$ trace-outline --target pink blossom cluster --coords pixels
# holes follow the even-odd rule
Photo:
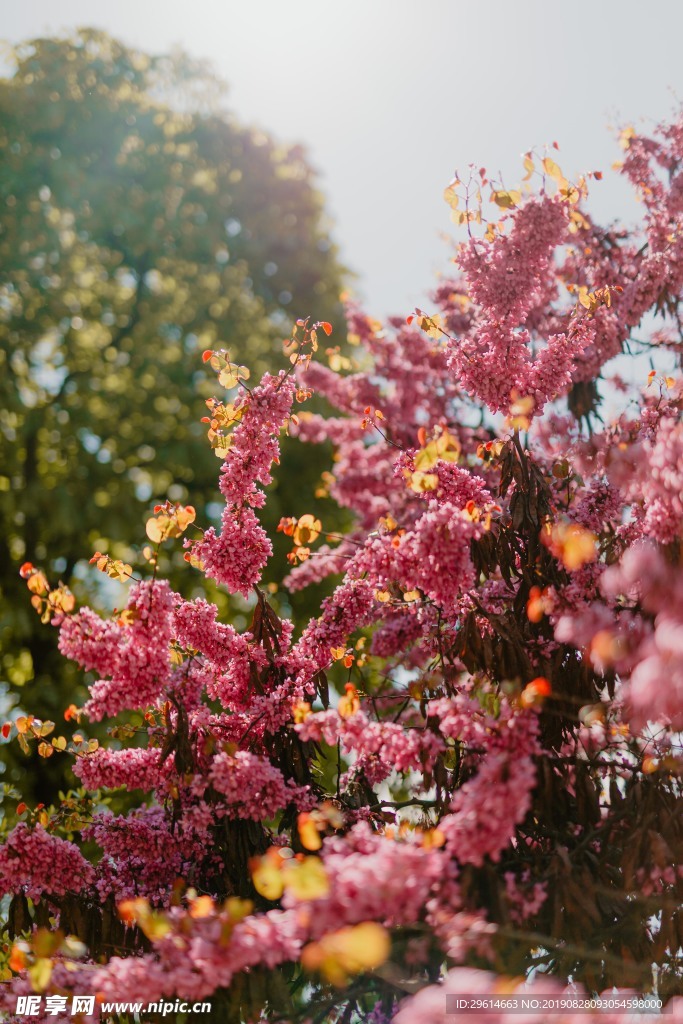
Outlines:
[[[3,895],[23,892],[32,899],[39,899],[45,895],[63,895],[70,892],[86,889],[93,884],[95,874],[91,865],[83,856],[78,846],[51,834],[40,824],[30,827],[26,822],[19,822],[9,834],[0,850],[0,891]]]
[[[125,816],[115,816],[107,813],[99,815],[84,833],[84,837],[94,841],[102,849],[102,857],[97,865],[95,885],[102,900],[112,892],[117,902],[142,896],[146,897],[155,905],[167,905],[174,882],[179,878],[191,878],[196,866],[201,862],[206,835],[192,833],[182,827],[174,830],[160,807],[142,807]]]
[[[224,797],[229,809],[230,816],[242,819],[262,820],[271,818],[293,800],[295,793],[287,784],[281,772],[265,758],[246,751],[238,751],[233,754],[219,753],[213,760],[209,777],[214,789]]]
[[[465,276],[469,296],[482,308],[490,321],[507,319],[515,325],[524,323],[532,308],[547,301],[546,291],[549,265],[554,251],[565,239],[568,226],[567,205],[556,198],[542,196],[527,200],[515,214],[510,232],[497,234],[492,241],[473,239],[462,245],[457,255],[457,262]]]
[[[162,580],[148,580],[132,585],[126,608],[127,617],[122,624],[115,627],[100,620],[87,609],[75,616],[65,618],[60,629],[60,651],[87,669],[99,669],[110,678],[101,679],[90,686],[91,697],[84,709],[92,721],[115,715],[121,710],[144,708],[157,700],[170,680],[171,668],[169,649],[171,630],[172,595],[168,583]]]
[[[529,811],[536,778],[534,757],[542,753],[538,738],[538,720],[534,713],[514,713],[510,706],[503,702],[498,718],[481,712],[475,698],[460,695],[451,702],[439,700],[430,709],[430,715],[437,717],[442,734],[475,750],[481,758],[476,774],[457,789],[451,802],[451,813],[442,819],[439,826],[458,861],[480,865],[487,856],[496,862],[513,839],[516,826],[522,822]]]
[[[365,822],[356,824],[344,837],[325,839],[321,857],[329,882],[329,894],[309,903],[311,934],[316,937],[343,925],[373,919],[391,927],[418,922],[423,915],[425,907],[430,898],[449,886],[457,892],[454,868],[448,864],[442,850],[420,845],[420,835],[402,840],[373,833]],[[286,907],[306,909],[307,902],[288,892],[283,901]],[[372,885],[367,884],[368,877],[372,879]]]
[[[197,918],[182,908],[171,908],[168,912],[173,929],[165,936],[154,943],[155,952],[133,957],[114,957],[105,965],[92,972],[91,983],[106,999],[119,999],[121,992],[130,993],[129,998],[147,1003],[182,992],[185,1000],[201,1000],[222,988],[227,988],[237,973],[260,965],[272,968],[284,962],[297,959],[307,935],[299,914],[292,910],[275,910],[250,915],[232,927],[228,910],[219,911]]]
[[[148,791],[159,788],[163,785],[166,775],[161,762],[161,750],[152,747],[117,750],[100,747],[93,751],[80,755],[75,762],[73,772],[87,789],[94,790],[101,788],[116,788],[123,786],[129,789],[140,789]]]
[[[356,755],[362,762],[364,775],[372,784],[376,784],[389,776],[392,771],[405,772],[412,770],[427,770],[444,746],[439,737],[429,730],[419,728],[409,729],[399,722],[371,721],[365,712],[359,710],[348,717],[341,717],[335,709],[310,714],[303,722],[295,727],[300,736],[307,740],[324,741],[333,747],[339,739],[344,753]]]
[[[605,656],[609,667],[616,666],[625,682],[624,695],[630,709],[629,720],[635,729],[644,729],[648,722],[664,722],[679,730],[683,724],[683,589],[679,572],[666,563],[653,543],[640,541],[626,550],[619,563],[606,569],[601,579],[601,590],[609,605],[594,603],[560,617],[555,628],[555,636],[563,642],[573,642],[587,647],[596,666],[603,668]],[[609,604],[616,610],[611,614]]]
[[[266,374],[261,382],[241,404],[242,416],[232,435],[232,442],[221,469],[220,489],[227,501],[221,517],[221,530],[219,535],[211,526],[200,540],[190,545],[194,557],[203,565],[205,575],[228,587],[231,592],[249,595],[272,552],[272,545],[253,511],[253,507],[263,507],[265,495],[258,485],[267,485],[271,480],[272,463],[279,461],[279,433],[289,415],[296,388],[295,382],[283,372],[277,378]]]
[[[667,416],[659,422],[655,437],[652,441],[645,441],[637,472],[634,476],[631,492],[634,498],[643,502],[643,528],[645,533],[661,543],[667,544],[683,537],[683,423],[679,417]]]

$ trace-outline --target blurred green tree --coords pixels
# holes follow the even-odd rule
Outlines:
[[[183,54],[155,58],[128,48],[103,33],[85,29],[72,38],[35,39],[14,49],[15,73],[0,80],[0,582],[0,675],[9,705],[20,686],[20,706],[42,717],[56,718],[78,694],[49,629],[42,628],[16,570],[24,560],[34,561],[78,591],[91,551],[100,547],[130,562],[131,546],[144,540],[144,515],[154,500],[192,501],[205,523],[216,499],[218,463],[203,435],[204,400],[215,391],[215,377],[203,371],[199,355],[203,349],[225,346],[257,376],[269,364],[297,316],[342,322],[339,294],[343,277],[311,170],[301,146],[280,146],[264,133],[241,125],[222,108],[223,83]],[[325,455],[288,445],[270,516],[317,510],[315,499],[300,508],[324,465]],[[46,800],[63,781],[54,760],[32,765],[27,791]]]

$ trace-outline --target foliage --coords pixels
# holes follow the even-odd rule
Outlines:
[[[682,994],[683,821],[681,816],[683,440],[681,377],[651,373],[610,425],[598,425],[598,382],[609,359],[640,341],[662,365],[681,348],[677,311],[683,285],[683,119],[648,138],[626,133],[623,171],[640,192],[646,215],[639,234],[597,227],[585,209],[586,180],[569,183],[551,157],[526,156],[528,190],[491,189],[498,220],[485,221],[485,171],[449,186],[446,196],[469,233],[454,257],[460,275],[439,287],[434,310],[383,326],[350,308],[350,338],[366,351],[367,370],[344,376],[312,358],[329,324],[298,321],[287,350],[288,367],[252,386],[219,348],[207,347],[204,361],[231,386],[221,421],[221,527],[204,526],[192,506],[164,503],[146,525],[151,547],[130,566],[93,555],[101,571],[133,578],[124,610],[107,619],[79,608],[32,563],[21,569],[37,611],[59,629],[61,651],[95,676],[74,737],[27,717],[6,730],[54,758],[73,756],[82,789],[52,809],[21,804],[0,853],[1,890],[12,896],[9,931],[14,938],[3,1005],[11,1013],[17,993],[96,992],[100,999],[212,998],[221,1020],[434,1023],[448,1020],[447,996],[490,997],[488,1020],[507,1021],[505,996],[521,991],[570,1000],[559,1020],[616,1021],[623,1013],[579,1013],[578,996],[618,989],[623,1002],[639,991],[666,1000]],[[273,608],[261,579],[273,547],[259,519],[283,429],[310,443],[332,440],[337,450],[328,493],[355,514],[353,530],[340,539],[313,513],[283,516],[279,531],[292,542],[291,591],[336,573],[341,581],[300,635]],[[253,610],[248,630],[220,621],[213,603],[176,593],[159,572],[158,550],[180,543],[192,570],[249,599]],[[89,745],[87,724],[113,718],[112,743]],[[331,417],[298,408],[313,389],[338,411]],[[683,1019],[679,997],[671,1019]]]
[[[14,698],[44,717],[55,717],[77,681],[66,673],[50,638],[28,614],[16,585],[16,567],[29,558],[72,587],[83,586],[87,545],[129,563],[140,518],[155,500],[186,501],[189,491],[202,516],[215,497],[215,457],[202,441],[201,416],[210,393],[195,356],[205,348],[228,343],[234,356],[260,375],[289,327],[291,302],[319,317],[337,316],[341,272],[326,229],[311,169],[300,146],[281,146],[261,132],[241,125],[220,107],[219,81],[184,57],[154,58],[127,48],[100,32],[84,31],[69,39],[39,39],[15,49],[15,74],[0,81],[0,410],[0,574],[2,578],[1,678],[25,691]],[[312,489],[325,463],[325,455],[312,459],[288,449],[270,524],[274,530],[281,498],[291,507],[296,477]],[[57,792],[33,764],[34,794],[45,799]],[[177,564],[164,564],[178,587]]]

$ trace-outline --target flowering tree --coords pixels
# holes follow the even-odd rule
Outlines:
[[[192,506],[157,504],[136,569],[97,551],[92,560],[111,577],[131,581],[126,608],[103,620],[28,562],[22,568],[36,610],[59,631],[61,652],[94,676],[87,705],[65,711],[80,727],[70,738],[28,715],[4,726],[2,733],[55,758],[71,753],[82,787],[53,808],[19,806],[0,852],[0,886],[10,899],[3,1007],[12,1015],[18,995],[93,992],[99,1000],[211,999],[222,1021],[446,1022],[450,997],[499,995],[486,1020],[506,1019],[503,991],[566,998],[566,1022],[581,996],[619,989],[612,1022],[635,991],[667,999],[681,994],[683,863],[680,731],[683,727],[683,434],[681,381],[666,370],[683,343],[678,309],[683,287],[683,119],[648,138],[624,131],[622,169],[644,202],[644,222],[638,233],[596,226],[585,207],[587,179],[569,182],[551,156],[529,153],[523,190],[504,190],[480,171],[450,184],[445,195],[468,235],[455,254],[456,275],[439,286],[434,309],[383,326],[350,307],[348,340],[364,354],[349,369],[330,348],[331,367],[316,359],[331,325],[299,320],[285,349],[288,367],[252,386],[224,350],[203,354],[229,398],[211,402],[208,439],[221,458],[222,527],[200,530]],[[306,442],[333,441],[337,456],[323,487],[355,517],[351,533],[334,537],[311,513],[284,518],[279,527],[292,540],[290,591],[338,573],[338,586],[302,632],[278,613],[277,595],[261,580],[272,546],[258,519],[284,429]],[[157,572],[158,550],[182,536],[188,567],[252,602],[253,619],[244,633],[217,619],[215,607],[202,598],[182,599]],[[612,357],[642,349],[659,362],[619,416],[606,426],[599,415],[599,380]],[[333,417],[293,410],[315,391],[338,411]],[[86,723],[114,719],[107,747],[87,739]],[[490,188],[495,219],[486,219],[482,190]]]

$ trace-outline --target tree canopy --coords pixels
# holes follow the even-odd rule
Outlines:
[[[25,558],[40,559],[67,583],[77,586],[90,549],[107,545],[125,559],[145,513],[158,498],[191,499],[201,508],[216,498],[215,459],[200,421],[209,392],[196,353],[221,344],[259,375],[289,329],[293,308],[318,318],[337,319],[341,273],[313,173],[300,145],[284,146],[223,111],[220,84],[210,72],[183,56],[155,57],[135,51],[100,32],[83,31],[71,39],[39,38],[15,48],[16,71],[0,82],[0,568],[2,592],[0,678],[28,686],[22,697],[48,717],[58,714],[67,692],[63,666],[55,659],[52,638],[39,635],[18,598],[16,569]],[[279,483],[284,509],[297,505],[295,479],[313,482],[323,466],[321,458],[292,463],[290,454]]]

